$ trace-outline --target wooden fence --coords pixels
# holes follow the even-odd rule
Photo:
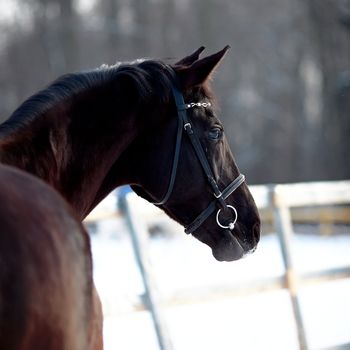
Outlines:
[[[300,350],[307,350],[308,348],[298,294],[299,287],[304,284],[314,283],[327,280],[350,277],[350,266],[341,268],[324,270],[301,275],[297,275],[294,268],[291,240],[293,232],[292,226],[291,209],[296,208],[302,213],[302,207],[308,212],[310,207],[326,206],[335,206],[342,211],[341,219],[348,224],[350,220],[348,209],[341,206],[350,203],[350,181],[339,181],[337,182],[322,182],[274,185],[249,186],[259,209],[269,213],[278,236],[284,265],[284,273],[283,277],[255,281],[247,285],[227,289],[221,292],[233,294],[252,293],[267,289],[284,288],[288,290],[290,297],[297,330]],[[146,206],[132,193],[123,192],[119,197],[119,212],[114,214],[121,215],[125,218],[131,237],[136,260],[141,273],[145,290],[144,306],[150,311],[153,319],[160,350],[172,350],[173,348],[159,302],[157,289],[149,263],[146,241],[149,235],[144,224],[148,217],[156,215],[164,215],[160,210],[153,206]],[[329,222],[333,218],[326,215]],[[96,220],[92,215],[89,220]],[[213,291],[208,291],[211,297]],[[206,294],[202,293],[202,297]]]

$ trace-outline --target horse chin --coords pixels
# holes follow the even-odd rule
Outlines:
[[[242,258],[246,255],[246,252],[242,246],[239,241],[229,230],[225,230],[224,236],[225,238],[221,240],[220,244],[215,247],[212,247],[212,253],[215,259],[219,261],[224,261],[228,262],[238,260]]]

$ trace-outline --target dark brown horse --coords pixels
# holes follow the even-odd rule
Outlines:
[[[201,48],[172,66],[157,60],[143,60],[61,77],[47,88],[26,100],[0,128],[0,207],[0,349],[98,349],[102,347],[101,327],[102,323],[99,301],[92,282],[91,255],[88,237],[80,222],[107,194],[120,185],[131,184],[137,193],[159,206],[170,216],[188,228],[188,232],[211,247],[214,255],[219,260],[235,260],[254,250],[259,239],[260,223],[256,207],[242,176],[236,166],[223,132],[223,128],[211,107],[212,95],[208,86],[209,77],[227,51],[227,47],[216,54],[200,59]]]

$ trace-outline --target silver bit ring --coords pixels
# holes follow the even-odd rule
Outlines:
[[[233,211],[234,215],[234,220],[229,223],[230,224],[224,225],[222,224],[219,219],[219,216],[222,209],[219,209],[217,212],[216,217],[216,221],[219,227],[226,229],[233,230],[237,221],[238,217],[238,215],[237,211],[233,206],[229,205],[227,205],[227,208],[231,209]]]

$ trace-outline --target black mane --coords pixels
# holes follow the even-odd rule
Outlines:
[[[45,112],[61,103],[70,99],[75,96],[88,90],[118,79],[125,78],[131,80],[138,94],[140,101],[145,101],[152,95],[156,95],[159,102],[167,102],[169,99],[169,93],[173,80],[173,70],[169,65],[161,61],[153,60],[139,60],[129,63],[119,63],[113,66],[104,65],[99,68],[89,71],[67,74],[60,77],[47,87],[25,100],[0,127],[0,131],[11,130],[17,127],[27,125]]]

